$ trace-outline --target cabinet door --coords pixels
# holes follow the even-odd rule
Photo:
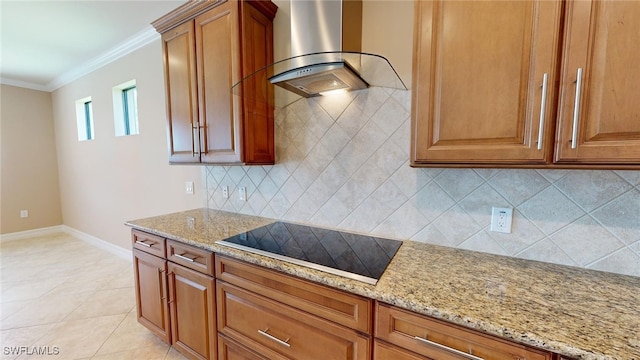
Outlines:
[[[235,2],[227,2],[216,7],[195,19],[197,64],[198,74],[198,86],[201,142],[202,146],[202,162],[211,163],[241,163],[241,106],[239,97],[233,95],[231,89],[234,84],[240,80],[240,60],[238,12]]]
[[[216,349],[215,343],[216,339],[215,314],[215,288],[213,278],[169,262],[168,266],[169,276],[169,297],[171,320],[172,344],[176,349],[192,359],[215,359]]]
[[[416,1],[416,30],[414,40],[414,56],[412,116],[412,165],[436,163],[505,164],[543,164],[551,161],[553,130],[553,124],[557,55],[562,3],[558,1],[438,1]]]
[[[562,70],[556,162],[598,164],[629,164],[640,165],[640,87],[638,83],[640,76],[640,46],[640,2],[636,1],[567,1],[564,50],[565,54]]]
[[[167,298],[166,268],[167,266],[165,260],[138,250],[134,248],[133,256],[137,310],[137,317],[139,322],[166,342],[170,344],[169,317],[169,312]]]
[[[167,32],[162,35],[164,62],[167,111],[167,132],[169,148],[169,159],[171,163],[191,163],[200,161],[199,151],[198,114],[195,46],[194,27],[193,21],[189,21]]]

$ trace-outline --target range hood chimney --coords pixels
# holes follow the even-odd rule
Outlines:
[[[270,82],[304,97],[323,95],[329,92],[339,92],[363,89],[371,85],[405,89],[406,87],[386,58],[378,55],[362,53],[362,0],[290,0],[291,24],[291,58],[275,63]]]

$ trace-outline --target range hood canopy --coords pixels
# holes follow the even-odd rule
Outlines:
[[[358,90],[373,86],[379,86],[407,90],[405,85],[387,59],[379,55],[361,52],[362,36],[362,0],[290,0],[291,39],[274,39],[288,41],[291,46],[291,57],[271,64],[242,80],[234,86],[234,93],[244,95],[242,89],[243,84],[254,84],[266,81],[279,86],[303,97],[311,97],[325,94],[326,92]]]
[[[358,90],[373,86],[407,90],[406,86],[388,60],[380,55],[358,52],[332,51],[314,53],[296,56],[273,63],[249,75],[234,85],[232,90],[235,95],[248,96],[242,90],[244,84],[255,84],[255,81],[270,83],[277,85],[298,95],[289,102],[295,101],[302,97],[312,97],[326,94],[337,90],[346,91]]]

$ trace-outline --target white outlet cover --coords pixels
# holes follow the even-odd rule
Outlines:
[[[506,208],[492,207],[491,223],[490,230],[496,232],[507,233],[511,233],[512,219],[513,212],[513,208]]]
[[[246,201],[246,187],[242,186],[243,187],[239,187],[239,200],[242,201]]]
[[[194,183],[191,181],[186,181],[185,184],[185,190],[186,194],[194,195]]]

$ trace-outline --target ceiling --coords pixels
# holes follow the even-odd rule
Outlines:
[[[0,83],[47,91],[52,91],[158,38],[158,35],[150,24],[154,20],[183,4],[186,0],[130,0],[124,1],[108,0],[104,1],[84,0],[59,1],[55,0],[36,1],[26,0],[0,0]]]

